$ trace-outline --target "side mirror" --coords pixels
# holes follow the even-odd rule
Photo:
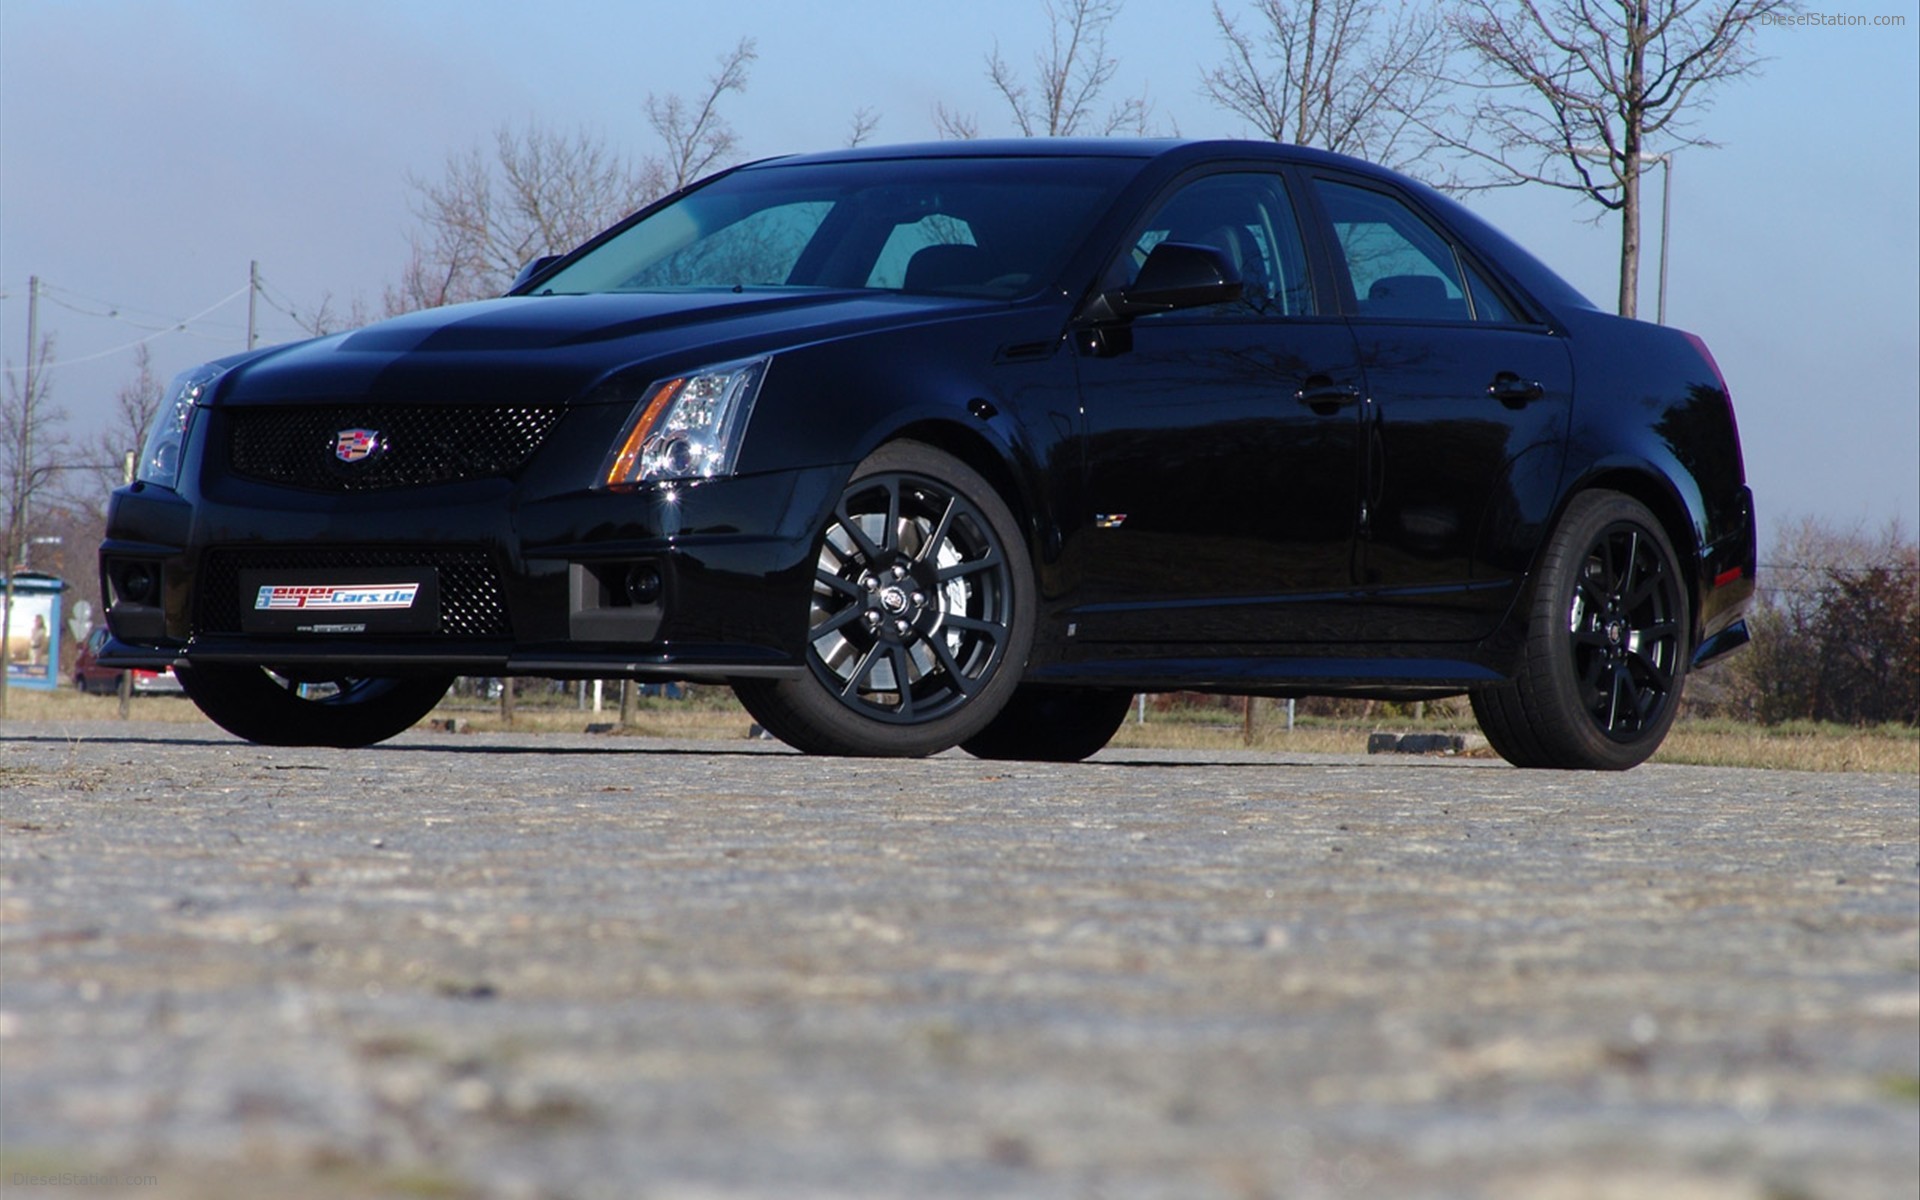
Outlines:
[[[523,266],[508,289],[509,294],[516,291],[546,270],[550,266],[561,259],[564,255],[544,255],[532,259]]]
[[[1220,250],[1212,246],[1164,241],[1153,248],[1132,284],[1104,298],[1114,315],[1122,317],[1233,302],[1241,297],[1245,285],[1237,270]]]

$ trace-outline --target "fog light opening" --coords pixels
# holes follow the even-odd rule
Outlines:
[[[112,575],[116,591],[120,599],[133,604],[152,605],[158,601],[158,572],[154,565],[142,562],[128,562],[117,565]]]
[[[633,605],[649,605],[658,601],[664,589],[664,581],[658,569],[651,565],[642,563],[631,566],[626,572],[624,586],[627,600]]]

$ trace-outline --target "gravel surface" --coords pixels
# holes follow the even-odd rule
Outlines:
[[[526,1197],[1034,1197],[1189,1200],[1365,1196],[1849,1200],[1920,1193],[1920,783],[1912,776],[1826,775],[1654,766],[1615,776],[1520,772],[1486,761],[1125,751],[1073,766],[805,759],[763,742],[688,744],[583,736],[415,734],[360,752],[253,748],[204,727],[105,723],[0,727],[0,1191],[7,1195]]]

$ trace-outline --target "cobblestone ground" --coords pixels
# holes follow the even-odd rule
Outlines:
[[[1316,1196],[1821,1200],[1914,1196],[1920,1187],[1920,791],[1916,778],[1647,767],[1619,776],[1524,773],[1486,762],[1116,751],[1076,766],[804,759],[764,743],[682,744],[576,736],[412,734],[372,751],[263,750],[194,726],[98,724],[0,729],[0,1189],[10,1196],[765,1197],[1311,1198]]]

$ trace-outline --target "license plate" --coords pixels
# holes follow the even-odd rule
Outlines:
[[[243,570],[240,574],[242,630],[247,633],[352,634],[437,631],[440,623],[437,572],[430,568],[378,568],[354,570],[329,569]]]

